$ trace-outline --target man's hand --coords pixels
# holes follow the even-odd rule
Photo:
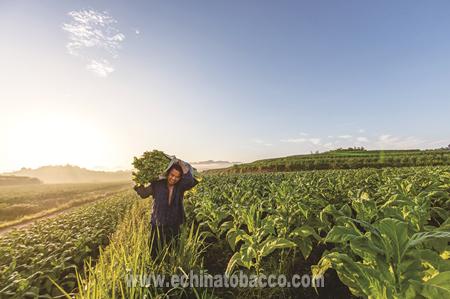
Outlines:
[[[183,161],[182,160],[178,160],[178,163],[182,169],[184,174],[188,173],[189,172],[189,168],[187,164]]]
[[[151,185],[147,187],[146,187],[142,185],[135,185],[133,188],[141,198],[146,198],[151,195],[152,195],[152,192]]]
[[[135,185],[133,188],[139,195],[142,194],[144,187],[145,186],[139,185]]]

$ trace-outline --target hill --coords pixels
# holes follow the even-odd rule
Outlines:
[[[234,162],[218,160],[219,161],[213,160],[207,160],[205,161],[191,162],[191,165],[197,169],[199,171],[206,171],[212,169],[217,169],[230,167],[236,164],[240,164],[242,162]]]
[[[63,166],[44,166],[36,169],[24,168],[18,171],[7,173],[4,175],[25,176],[34,177],[45,183],[74,183],[97,182],[105,182],[124,181],[131,180],[131,171],[118,171],[114,172],[100,171],[96,171],[78,167],[79,166],[68,165]]]
[[[352,169],[370,167],[374,168],[391,167],[423,166],[444,165],[450,165],[450,150],[443,149],[437,150],[375,150],[342,149],[327,152],[305,155],[298,155],[276,158],[259,160],[249,163],[245,163],[222,169],[207,170],[206,173],[234,173],[257,172],[290,171],[312,170],[319,169]]]

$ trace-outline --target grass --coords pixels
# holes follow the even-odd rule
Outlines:
[[[168,294],[179,297],[189,291],[191,296],[207,298],[215,298],[204,290],[177,288],[173,289],[164,289],[141,286],[139,282],[131,280],[130,274],[140,275],[156,273],[166,275],[187,273],[191,270],[198,271],[203,268],[203,255],[205,248],[204,240],[198,229],[192,226],[182,228],[178,243],[162,248],[156,258],[152,259],[151,255],[149,218],[151,210],[149,201],[137,201],[111,238],[110,245],[105,249],[100,251],[100,255],[94,266],[90,260],[86,261],[83,273],[77,273],[78,283],[77,294],[66,294],[68,299],[73,295],[78,299],[123,298],[165,298]],[[133,287],[127,286],[127,276],[131,285],[138,283]]]

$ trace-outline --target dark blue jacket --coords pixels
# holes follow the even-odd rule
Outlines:
[[[168,226],[179,226],[184,222],[185,218],[184,208],[183,204],[184,192],[195,186],[198,182],[192,175],[190,171],[185,174],[183,174],[179,182],[175,184],[172,194],[172,198],[170,206],[168,199],[169,192],[167,184],[167,179],[164,179],[152,182],[149,187],[140,186],[135,188],[136,192],[140,195],[141,198],[146,198],[151,195],[153,195],[153,206],[151,218],[151,224],[159,226],[161,225]]]

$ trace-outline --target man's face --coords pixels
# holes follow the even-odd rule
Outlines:
[[[175,185],[181,178],[181,174],[178,170],[174,169],[171,169],[168,175],[168,181],[169,185]]]

